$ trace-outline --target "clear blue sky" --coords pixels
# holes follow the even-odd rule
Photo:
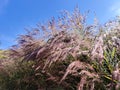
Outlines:
[[[0,40],[1,44],[0,45],[0,49],[6,49],[8,48],[15,43],[15,41],[18,35],[21,34],[25,33],[25,32],[24,28],[35,27],[35,26],[38,22],[42,22],[47,20],[51,18],[50,17],[54,16],[56,17],[58,16],[60,11],[63,10],[65,10],[72,11],[76,5],[78,5],[82,13],[88,10],[89,10],[92,12],[96,12],[96,15],[99,20],[100,23],[102,23],[120,14],[120,0],[0,0]],[[91,17],[95,16],[91,14]]]

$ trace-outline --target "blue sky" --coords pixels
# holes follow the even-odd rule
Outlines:
[[[19,34],[24,34],[25,32],[24,28],[26,28],[35,27],[35,26],[38,22],[42,22],[47,20],[51,18],[49,17],[55,16],[55,17],[59,16],[59,12],[62,10],[65,10],[72,11],[76,5],[78,5],[82,13],[83,13],[88,10],[92,11],[91,12],[91,18],[90,16],[91,22],[94,15],[93,11],[94,12],[96,13],[96,17],[97,17],[100,23],[106,22],[108,20],[113,18],[117,15],[120,15],[120,0],[0,0],[0,40],[1,44],[0,45],[0,49],[6,49],[10,47],[11,45],[15,44],[16,38],[17,38]]]

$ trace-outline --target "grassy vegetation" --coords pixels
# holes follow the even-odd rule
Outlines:
[[[94,25],[88,25],[86,21],[86,15],[81,15],[77,7],[72,14],[66,11],[64,11],[60,17],[56,20],[53,18],[45,24],[38,24],[37,27],[39,28],[33,28],[32,31],[27,30],[27,34],[18,36],[18,44],[13,46],[13,47],[6,51],[0,50],[0,90],[119,90],[120,88],[120,70],[119,72],[120,66],[120,20],[117,18],[113,20],[106,23],[102,26],[93,24]],[[41,37],[41,30],[43,34]]]

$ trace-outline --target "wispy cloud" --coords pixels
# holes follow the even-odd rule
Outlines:
[[[120,0],[119,2],[113,3],[111,7],[110,8],[110,12],[114,14],[115,15],[120,15]]]
[[[9,1],[10,0],[0,0],[0,15],[4,10],[4,8],[8,5]]]

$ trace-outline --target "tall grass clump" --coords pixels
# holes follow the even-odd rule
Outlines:
[[[66,90],[119,90],[120,86],[119,81],[120,83],[120,74],[119,70],[120,66],[120,24],[118,18],[114,20],[107,22],[103,26],[92,24],[91,25],[87,24],[86,17],[88,15],[82,15],[77,7],[71,14],[67,11],[62,12],[61,16],[57,20],[53,17],[49,21],[44,24],[37,24],[37,28],[32,28],[32,31],[28,30],[25,35],[21,35],[17,38],[18,44],[13,46],[9,49],[9,53],[6,60],[13,62],[8,64],[3,63],[3,67],[1,68],[0,75],[0,89],[9,90]]]

